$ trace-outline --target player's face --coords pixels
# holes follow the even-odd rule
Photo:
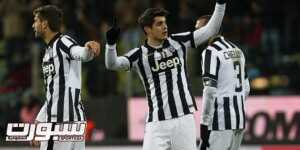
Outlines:
[[[167,39],[168,35],[168,27],[166,21],[166,17],[162,16],[158,16],[154,18],[154,24],[153,22],[152,26],[149,31],[150,31],[150,36],[151,34],[152,38],[159,41],[163,41],[163,40]]]
[[[42,21],[38,16],[39,15],[35,15],[34,17],[34,21],[32,25],[33,30],[35,35],[35,37],[42,37],[44,36],[45,22],[46,21]]]

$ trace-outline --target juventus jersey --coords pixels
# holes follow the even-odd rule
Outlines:
[[[204,85],[209,84],[212,86],[217,88],[214,104],[214,110],[212,123],[209,125],[209,129],[214,130],[237,129],[245,129],[245,106],[244,106],[246,95],[245,87],[245,83],[248,82],[247,75],[245,69],[245,58],[243,52],[236,45],[220,36],[214,39],[213,43],[208,46],[202,53],[202,71]]]
[[[76,41],[67,35],[57,34],[49,43],[47,47],[43,58],[42,67],[46,93],[46,101],[40,112],[40,113],[37,119],[44,122],[61,122],[80,121],[84,121],[85,119],[83,107],[81,103],[81,61],[74,59],[71,54],[70,51],[71,48],[78,45]]]
[[[197,108],[193,97],[191,93],[186,70],[187,70],[186,62],[188,49],[199,45],[207,40],[212,36],[218,32],[225,12],[225,4],[216,4],[214,12],[207,25],[192,32],[186,32],[172,35],[163,42],[161,46],[155,48],[148,45],[146,40],[145,44],[137,48],[133,49],[123,56],[117,57],[116,44],[112,45],[107,44],[105,54],[105,63],[107,68],[113,70],[126,70],[130,69],[136,71],[140,77],[143,83],[145,89],[148,102],[149,110],[147,122],[160,121],[175,118],[192,113],[197,110]]]
[[[144,45],[139,48],[134,49],[128,52],[125,56],[129,60],[131,68],[136,71],[139,75],[143,82],[147,97],[149,109],[148,122],[155,121],[159,121],[174,118],[188,114],[193,113],[197,108],[193,96],[191,95],[190,88],[187,78],[186,65],[186,49],[189,47],[194,45],[193,34],[192,32],[187,32],[180,35],[176,35],[172,36],[166,40],[161,48],[156,49],[148,45],[146,40]]]

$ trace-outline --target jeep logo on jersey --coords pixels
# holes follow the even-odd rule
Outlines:
[[[43,68],[42,66],[44,77],[48,77],[50,75],[54,75],[55,73],[55,68],[53,63],[51,62],[43,62]]]
[[[174,56],[166,58],[159,60],[155,60],[155,66],[151,67],[151,70],[154,72],[160,72],[164,71],[168,69],[172,69],[179,65],[181,65],[180,59],[177,57]]]

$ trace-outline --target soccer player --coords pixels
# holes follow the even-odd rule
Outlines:
[[[62,22],[62,11],[54,5],[46,5],[35,9],[33,13],[34,17],[34,22],[32,26],[36,37],[40,37],[47,45],[42,62],[42,69],[46,92],[46,100],[39,113],[36,119],[37,122],[51,122],[56,123],[79,122],[86,122],[83,107],[81,101],[81,62],[91,60],[100,53],[100,43],[93,41],[86,42],[84,47],[80,46],[74,39],[67,35],[60,33]],[[69,150],[73,149],[80,150],[85,150],[85,142],[62,142],[50,140],[41,142],[40,150]],[[33,144],[35,145],[39,142],[33,141]]]
[[[167,11],[159,8],[149,8],[140,16],[138,21],[144,32],[147,38],[144,44],[139,47],[133,49],[123,56],[117,56],[116,44],[121,30],[117,26],[115,20],[111,29],[106,33],[107,41],[105,55],[107,68],[113,70],[133,70],[138,73],[143,83],[145,89],[148,102],[149,110],[146,123],[143,150],[196,150],[196,130],[193,112],[197,110],[196,104],[193,97],[190,92],[190,87],[187,79],[186,64],[186,59],[189,48],[197,46],[218,32],[225,12],[225,0],[218,0],[212,17],[206,26],[193,32],[189,32],[174,34],[168,37],[168,27],[166,23],[166,19]]]
[[[245,101],[250,91],[249,82],[245,68],[245,58],[243,53],[240,48],[220,35],[210,38],[206,49],[202,53],[202,75],[204,88],[203,91],[203,96],[200,131],[201,129],[201,139],[200,150],[238,150],[243,137],[243,130],[245,127]],[[210,17],[211,16],[203,16],[198,19],[195,28],[200,29],[206,24]]]

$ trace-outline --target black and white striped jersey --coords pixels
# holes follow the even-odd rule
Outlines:
[[[188,114],[193,113],[197,108],[195,101],[190,91],[190,87],[187,79],[186,60],[186,51],[188,47],[194,45],[193,36],[193,32],[189,32],[179,35],[175,35],[167,39],[164,43],[162,47],[156,49],[148,45],[147,42],[142,46],[133,50],[128,52],[125,56],[129,60],[131,68],[137,72],[142,80],[147,96],[149,109],[148,122],[164,120],[174,118]]]
[[[45,85],[46,95],[46,101],[39,114],[37,118],[38,121],[49,122],[61,122],[84,121],[85,119],[84,110],[81,101],[81,61],[74,58],[70,51],[71,48],[78,45],[76,41],[70,37],[66,35],[61,34],[57,34],[48,44],[43,58],[42,65],[43,76]]]
[[[192,113],[198,109],[191,93],[187,75],[186,63],[188,48],[197,46],[206,41],[212,36],[218,32],[225,12],[225,4],[216,4],[214,12],[207,25],[192,32],[187,32],[175,34],[172,35],[163,42],[160,46],[155,48],[148,45],[147,41],[141,46],[131,50],[123,56],[117,57],[116,44],[112,45],[107,44],[105,54],[105,63],[107,68],[113,70],[126,70],[130,69],[136,71],[140,77],[144,85],[148,102],[149,110],[147,122],[160,121],[175,118]]]
[[[236,45],[220,36],[219,36],[203,51],[202,56],[202,70],[203,82],[204,86],[209,86],[216,87],[216,93],[215,97],[212,121],[209,125],[209,129],[214,130],[241,129],[245,129],[245,99],[247,95],[247,89],[245,85],[248,82],[247,75],[245,68],[245,58],[243,52]]]

